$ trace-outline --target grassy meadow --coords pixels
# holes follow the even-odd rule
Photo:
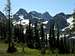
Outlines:
[[[8,45],[8,44],[1,42],[0,43],[0,56],[71,56],[75,56],[75,54],[60,54],[56,53],[52,54],[51,51],[47,50],[46,49],[46,54],[42,55],[41,55],[40,50],[32,49],[25,47],[24,50],[25,52],[23,54],[22,50],[22,46],[18,44],[17,46],[16,44],[17,50],[17,52],[15,53],[8,53],[6,52]]]

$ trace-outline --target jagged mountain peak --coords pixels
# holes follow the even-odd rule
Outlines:
[[[52,17],[48,12],[47,12],[45,12],[42,14],[42,18],[47,21],[48,21],[53,18]]]
[[[47,12],[42,13],[45,14],[49,14],[49,12],[45,11]]]
[[[54,18],[57,17],[61,19],[61,18],[66,19],[66,14],[65,14],[62,12],[57,14],[54,16]]]
[[[22,15],[20,14],[27,15],[28,14],[27,11],[21,8],[16,12],[16,15]]]
[[[36,11],[30,11],[29,14],[36,15],[34,14],[40,15],[42,14]]]
[[[26,12],[26,10],[21,8],[18,10],[21,12]]]
[[[48,13],[50,12],[44,12],[43,15],[53,17]]]
[[[36,11],[30,11],[29,13],[35,14],[39,13]],[[41,14],[40,12],[39,14]]]
[[[30,11],[29,13],[32,17],[33,18],[34,17],[41,18],[41,16],[42,14],[36,11]]]
[[[13,15],[14,19],[18,20],[21,19],[27,19],[28,18],[28,14],[26,10],[21,8],[16,12],[17,13]]]
[[[61,12],[57,14],[53,17],[59,17],[60,19],[60,17],[64,19],[67,19],[73,15],[71,14],[66,14],[62,12]]]
[[[62,12],[61,12],[56,15],[64,15],[62,16],[66,15]]]

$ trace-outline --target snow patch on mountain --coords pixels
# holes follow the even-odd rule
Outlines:
[[[29,19],[23,19],[23,20],[16,22],[15,20],[13,23],[14,25],[19,24],[24,25],[28,25],[29,23]]]
[[[20,19],[24,19],[24,16],[22,15],[19,16]]]
[[[67,22],[70,23],[71,26],[73,24],[72,20],[73,22],[73,17],[69,17],[71,18],[67,19]]]
[[[48,22],[49,21],[45,21],[44,23],[43,21],[43,24],[47,24]]]
[[[70,30],[73,26],[73,21],[72,23],[73,19],[73,16],[69,18],[68,17],[67,21],[69,24],[70,25],[62,29],[62,31],[65,31],[68,27]]]

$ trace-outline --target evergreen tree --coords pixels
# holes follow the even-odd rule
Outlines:
[[[35,23],[34,32],[34,45],[36,49],[39,49],[40,47],[40,39],[39,32],[39,28],[37,24],[38,24],[37,20]]]
[[[60,36],[58,24],[57,25],[57,43],[56,47],[59,48],[59,40],[60,42],[59,37]]]
[[[41,53],[44,54],[45,54],[45,43],[46,45],[45,40],[45,36],[44,31],[43,24],[41,24],[41,28],[40,32],[41,38]]]
[[[17,51],[16,47],[15,47],[12,35],[13,35],[12,32],[12,26],[13,28],[12,20],[10,20],[8,19],[7,23],[8,23],[7,27],[8,25],[7,29],[8,33],[7,36],[8,34],[8,40],[9,46],[7,52],[12,53]]]
[[[72,32],[74,35],[75,31],[75,9],[72,16],[73,16],[73,21],[71,22],[73,22],[72,26],[73,26],[71,30],[70,29],[70,34]],[[74,52],[75,51],[72,47],[72,52]],[[74,44],[73,42],[73,46],[74,48]]]
[[[20,25],[16,25],[14,28],[14,41],[17,42],[17,41],[21,43],[22,45],[21,46],[23,47],[22,51],[24,52],[24,50],[25,38],[23,30],[24,31],[23,25],[19,24]]]
[[[26,30],[26,42],[28,47],[30,48],[34,48],[33,45],[33,30],[31,26],[31,21],[29,21],[29,25]]]
[[[45,43],[47,49],[48,45],[47,33],[45,33],[45,41],[46,45]]]
[[[5,39],[4,34],[5,36],[5,24],[2,22],[0,22],[0,31],[1,41],[3,39],[4,40]]]
[[[49,35],[49,44],[50,48],[52,51],[53,53],[54,51],[53,50],[55,49],[55,43],[56,45],[55,41],[56,43],[55,34],[54,27],[54,23],[51,25],[49,26],[51,26],[49,32],[50,30]]]
[[[74,10],[73,17],[73,21],[71,22],[73,22],[72,26],[73,26],[71,30],[73,31],[71,32],[75,32],[75,12]]]
[[[24,46],[25,42],[24,31],[23,33],[24,29],[22,25],[20,25],[20,32],[19,41],[21,41],[22,46],[22,50],[24,53],[24,48],[25,44]]]
[[[15,26],[14,27],[14,41],[17,42],[18,41],[19,29],[17,25]]]

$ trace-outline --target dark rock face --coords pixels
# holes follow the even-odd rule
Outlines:
[[[58,23],[59,30],[60,29],[61,29],[67,26],[68,26],[67,19],[67,18],[71,17],[70,16],[63,13],[60,13],[58,14],[53,17],[56,24],[56,28]]]
[[[42,18],[46,21],[50,21],[48,20],[52,19],[52,16],[47,12],[46,12],[42,14]]]

